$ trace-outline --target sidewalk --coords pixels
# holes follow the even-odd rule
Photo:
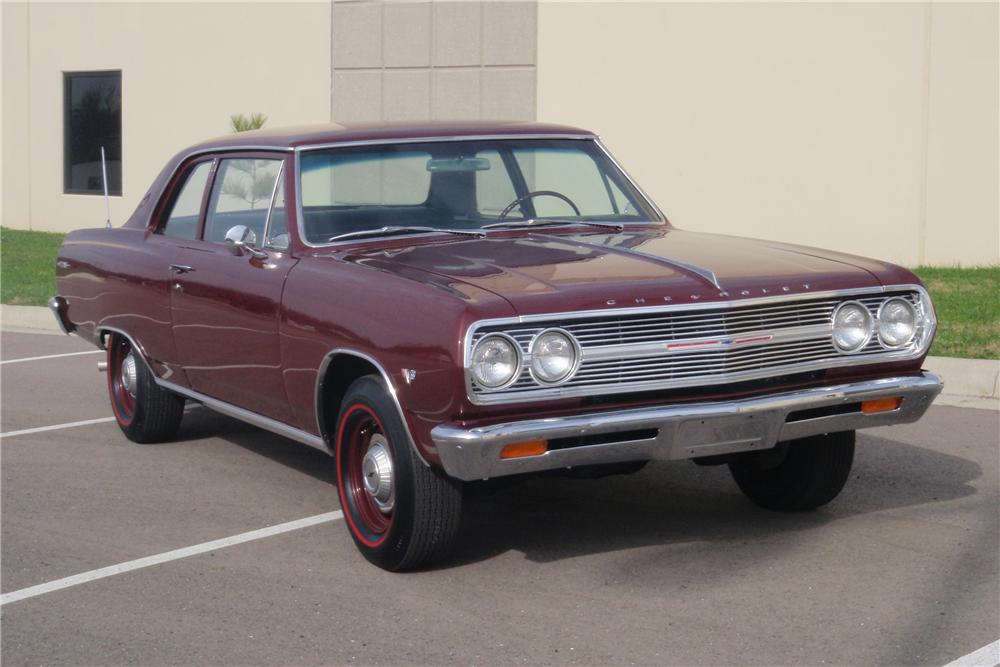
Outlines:
[[[940,405],[985,409],[1000,410],[1000,360],[984,360],[929,356],[924,365],[925,369],[939,375],[945,383],[944,391],[934,403]],[[52,313],[44,307],[0,305],[0,329],[5,331],[62,335]]]

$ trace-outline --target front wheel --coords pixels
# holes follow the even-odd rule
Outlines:
[[[731,473],[743,493],[755,503],[765,508],[778,511],[796,511],[813,509],[831,501],[839,494],[848,480],[853,461],[855,446],[855,431],[846,431],[815,436],[778,444],[773,450],[764,451],[741,457],[729,464]]]
[[[116,420],[123,433],[133,442],[146,443],[167,441],[175,436],[183,415],[184,399],[159,387],[138,350],[134,349],[129,339],[123,335],[112,332],[107,339],[107,369],[109,397]]]
[[[386,570],[401,571],[425,567],[445,557],[454,543],[458,530],[462,496],[460,484],[437,470],[428,467],[415,456],[400,416],[380,379],[374,376],[366,376],[355,381],[348,390],[342,403],[336,434],[335,462],[341,507],[355,544],[367,560]]]

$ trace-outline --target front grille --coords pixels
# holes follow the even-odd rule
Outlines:
[[[526,358],[533,338],[544,329],[559,328],[572,333],[580,344],[582,361],[572,379],[557,386],[544,386],[534,381],[526,364],[515,382],[500,391],[487,391],[469,381],[470,398],[479,404],[575,396],[633,392],[695,386],[727,384],[775,375],[800,372],[876,360],[872,357],[900,358],[914,355],[912,349],[886,351],[874,337],[860,353],[842,355],[831,342],[832,315],[838,304],[853,299],[865,305],[875,319],[880,304],[889,296],[902,296],[921,308],[921,297],[915,290],[853,296],[838,296],[782,302],[779,296],[773,301],[746,306],[710,307],[688,310],[678,307],[623,314],[568,315],[550,319],[536,319],[528,323],[491,323],[474,329],[469,348],[488,333],[501,332],[514,338]]]

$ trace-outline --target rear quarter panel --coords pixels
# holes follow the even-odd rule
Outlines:
[[[57,292],[67,301],[66,316],[81,337],[97,343],[97,333],[103,327],[109,327],[129,333],[140,346],[156,372],[162,376],[170,374],[172,382],[187,386],[177,363],[177,355],[171,332],[169,264],[168,249],[156,237],[147,236],[145,229],[123,228],[78,230],[68,234],[59,252],[56,272]]]

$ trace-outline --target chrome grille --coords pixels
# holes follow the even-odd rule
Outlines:
[[[863,303],[875,318],[880,304],[889,296],[903,296],[920,308],[921,298],[915,290],[856,296],[842,296],[792,301],[777,301],[743,306],[660,309],[643,312],[593,314],[583,317],[567,315],[550,319],[534,319],[529,323],[490,323],[475,329],[469,347],[489,333],[504,332],[516,341],[526,356],[533,337],[545,329],[557,327],[572,333],[581,345],[582,361],[576,374],[568,381],[556,387],[539,386],[525,366],[515,383],[499,391],[487,391],[469,382],[470,397],[479,404],[540,398],[615,393],[734,382],[786,373],[820,369],[875,356],[898,358],[912,355],[912,350],[886,351],[875,338],[861,351],[848,356],[840,353],[831,342],[832,315],[838,304],[851,299]],[[697,349],[700,340],[751,341],[745,344]],[[667,350],[672,343],[679,347],[690,345],[695,349]]]

